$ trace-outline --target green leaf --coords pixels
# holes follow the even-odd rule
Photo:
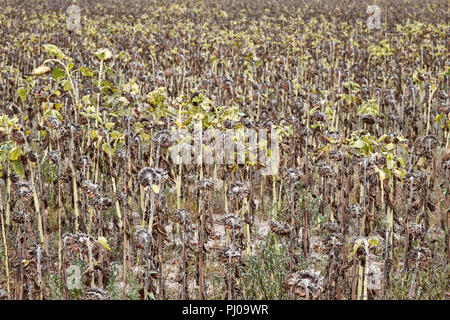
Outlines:
[[[47,73],[51,71],[51,69],[49,67],[45,65],[42,65],[38,67],[32,71],[32,74],[35,75],[42,75]]]
[[[63,89],[67,92],[71,90],[72,86],[70,81],[66,80],[61,84],[63,85]]]
[[[57,58],[61,59],[65,59],[66,57],[66,55],[62,52],[60,48],[59,49],[56,45],[50,44],[46,44],[43,46],[46,52],[51,55],[55,55]]]
[[[63,118],[58,110],[54,109],[51,109],[47,111],[44,115],[44,119],[46,119],[50,116],[52,116],[56,117],[61,121],[63,121]]]
[[[370,239],[369,242],[371,244],[375,246],[376,247],[377,247],[379,243],[377,239],[373,238],[374,239]]]
[[[385,134],[384,134],[376,141],[379,143],[385,140],[388,136]]]
[[[115,131],[112,131],[110,135],[113,140],[116,140],[120,138],[120,133],[118,131],[114,130]]]
[[[92,78],[94,75],[92,71],[87,67],[82,67],[84,66],[80,67],[80,72],[85,76]]]
[[[109,130],[111,130],[115,125],[116,124],[112,122],[109,122],[105,123],[106,128]]]
[[[20,160],[14,160],[16,161],[11,161],[11,162],[14,172],[18,175],[23,179],[25,178],[25,175],[24,170],[22,166],[22,164]]]
[[[349,258],[349,259],[353,257],[353,256],[357,251],[359,247],[359,244],[355,244],[351,253],[348,258]]]
[[[392,158],[392,155],[388,155],[386,160],[386,164],[388,169],[391,170],[394,168],[395,162]]]
[[[435,123],[439,122],[444,116],[443,114],[439,114],[435,119],[435,121],[434,119]]]
[[[109,155],[112,156],[114,152],[113,148],[111,148],[107,142],[106,142],[102,144],[102,150]]]
[[[24,101],[25,103],[27,96],[27,89],[23,87],[22,87],[18,89],[17,92],[19,96],[23,103]]]
[[[392,143],[390,143],[386,145],[386,149],[389,151],[394,149],[395,147],[396,146]]]
[[[397,158],[397,159],[400,164],[403,169],[405,166],[404,160],[400,157]]]
[[[56,67],[52,70],[52,74],[57,83],[58,82],[62,80],[66,77],[66,73],[63,69]]]
[[[9,157],[11,161],[15,161],[18,160],[22,153],[22,152],[21,148],[17,146],[18,147],[14,147],[10,152],[10,153]]]

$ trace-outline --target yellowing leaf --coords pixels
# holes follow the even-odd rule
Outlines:
[[[426,159],[424,157],[420,157],[417,163],[417,166],[422,167],[426,165]]]
[[[382,182],[386,177],[385,172],[377,167],[378,166],[375,166],[375,170],[379,173],[380,179]]]
[[[32,71],[33,75],[42,75],[50,72],[51,70],[48,66],[44,65],[42,65]]]
[[[99,236],[97,241],[100,243],[98,244],[100,244],[108,250],[112,250],[111,249],[108,244],[107,241],[107,239],[105,237]]]
[[[20,147],[14,147],[10,152],[10,160],[13,161],[18,160],[21,155],[22,154],[21,149]]]
[[[106,61],[112,58],[112,54],[110,50],[106,48],[102,48],[104,49],[99,49],[95,54],[99,60]]]
[[[152,189],[155,194],[159,194],[160,190],[160,189],[159,185],[157,185],[153,184],[152,187]]]
[[[353,256],[357,251],[360,245],[359,244],[355,244],[351,253],[348,258],[351,259]]]
[[[26,268],[32,260],[28,260],[24,259],[25,260],[22,260],[23,267]]]
[[[386,163],[388,170],[392,170],[394,168],[395,162],[393,159],[392,155],[388,155],[386,159]]]
[[[364,147],[365,146],[365,142],[361,140],[357,140],[353,145],[354,147],[359,149]]]
[[[395,147],[396,146],[392,143],[390,143],[386,145],[386,149],[389,150],[389,151],[394,149]]]

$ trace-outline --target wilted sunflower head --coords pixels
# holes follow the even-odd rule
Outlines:
[[[175,213],[171,216],[171,220],[175,222],[181,224],[179,225],[184,225],[185,223],[190,224],[190,215],[188,210],[183,209],[179,209],[175,211]]]
[[[126,160],[126,154],[125,150],[121,149],[120,149],[115,152],[113,157],[114,159],[115,160],[121,163],[124,163]]]
[[[314,120],[318,122],[318,121],[323,122],[326,120],[326,116],[323,112],[317,111],[313,114],[312,119]]]
[[[24,144],[26,140],[26,138],[25,134],[22,130],[18,128],[14,128],[11,132],[11,134],[10,136],[12,140],[18,144]]]
[[[310,269],[306,270],[301,270],[301,271],[289,274],[283,283],[283,287],[287,292],[291,292],[304,299],[307,295],[307,291],[314,297],[318,297],[323,290],[323,280],[324,278],[320,275],[320,271],[317,271]]]
[[[344,157],[344,155],[342,151],[340,150],[333,150],[331,151],[330,152],[328,158],[331,159],[338,161],[341,161]]]
[[[326,237],[325,242],[326,246],[329,251],[332,249],[339,249],[342,247],[343,243],[343,238],[341,233],[332,233],[334,234],[330,234]]]
[[[61,123],[59,119],[57,117],[53,116],[49,116],[48,118],[47,116],[46,122],[48,126],[54,129],[59,129],[61,127]]]
[[[8,298],[8,294],[7,290],[3,289],[5,288],[0,287],[0,300],[6,300]]]
[[[290,168],[285,170],[285,179],[288,183],[293,184],[294,184],[301,180],[303,176],[303,175],[302,171],[296,168]]]
[[[332,178],[335,174],[335,173],[331,166],[323,162],[321,162],[317,165],[318,169],[319,175],[325,178]]]
[[[64,129],[64,135],[68,135],[73,137],[74,138],[75,138],[82,135],[82,129],[80,124],[76,123],[69,123]]]
[[[100,195],[102,191],[100,186],[91,182],[90,180],[84,180],[81,185],[82,190],[86,195],[88,198],[92,198],[96,197]]]
[[[162,130],[155,134],[153,140],[157,145],[158,143],[161,148],[167,148],[174,144],[175,141],[170,131],[166,130]]]
[[[34,162],[35,162],[35,163],[39,161],[39,155],[35,152],[31,150],[27,152],[27,157],[29,161]]]
[[[410,222],[408,225],[408,230],[413,239],[421,238],[425,236],[425,228],[422,224],[418,224],[413,222]]]
[[[223,223],[225,228],[228,229],[230,229],[237,230],[242,228],[243,224],[242,218],[237,215],[236,215],[232,213],[225,215],[222,219],[222,223]]]
[[[425,247],[421,246],[411,250],[408,255],[408,264],[414,268],[421,268],[425,267],[431,263],[433,258],[433,256],[431,250]]]
[[[25,211],[21,210],[16,210],[12,212],[11,217],[12,220],[17,223],[20,224],[24,223],[26,219],[26,215]]]
[[[413,188],[418,188],[424,185],[426,181],[427,175],[425,172],[418,170],[415,171],[406,173],[404,178],[405,184],[405,185],[408,189],[412,183]]]
[[[436,136],[432,135],[427,135],[429,136],[424,136],[417,139],[415,143],[414,150],[417,155],[420,156],[426,157],[428,159],[432,159],[433,157],[433,150],[438,146],[440,145],[439,140]]]
[[[212,190],[214,187],[214,181],[211,179],[203,178],[205,179],[200,180],[198,184],[199,189],[204,190]]]
[[[107,209],[111,207],[112,205],[112,201],[110,198],[103,196],[97,196],[97,197],[93,199],[90,201],[90,205],[96,209],[102,211]]]
[[[450,168],[450,160],[445,160],[447,161],[442,161],[441,166],[442,169],[445,170],[449,170]]]
[[[61,159],[58,152],[54,150],[52,150],[48,152],[48,158],[55,164],[60,164]]]
[[[334,222],[330,222],[324,225],[324,229],[328,231],[328,233],[332,234],[336,234],[340,232],[341,231],[341,227],[338,223]]]
[[[230,200],[240,200],[248,196],[249,192],[248,188],[247,187],[244,183],[240,182],[233,182],[235,183],[231,184],[227,191],[227,194]]]
[[[31,183],[27,181],[23,180],[20,179],[20,180],[13,184],[13,192],[17,198],[22,199],[28,199],[32,197],[33,195],[33,188]]]
[[[89,242],[94,244],[95,240],[92,236],[84,233],[75,233],[77,234],[69,233],[65,233],[62,237],[62,241],[63,247],[70,247],[71,245],[78,244],[85,244]]]
[[[145,229],[141,227],[138,227],[134,233],[133,236],[133,242],[136,248],[141,249],[146,249],[146,246],[152,243],[153,240],[151,234]]]
[[[152,181],[152,183],[157,183],[165,181],[168,179],[168,172],[164,170],[159,168],[143,167],[138,174],[138,179],[139,183],[145,187],[150,185]]]
[[[361,218],[365,213],[366,215],[366,211],[361,205],[355,204],[351,204],[353,205],[347,205],[346,209],[347,213],[351,215],[351,217],[356,218]]]
[[[228,263],[235,264],[240,261],[241,255],[241,254],[239,250],[233,245],[226,247],[221,250],[218,252],[219,260],[224,263]]]
[[[375,123],[376,121],[376,120],[375,116],[374,116],[370,114],[362,114],[361,117],[361,121],[362,119],[363,123],[371,125]]]
[[[292,230],[291,226],[286,222],[283,222],[271,220],[269,224],[271,231],[275,233],[276,234],[283,236],[287,236],[291,234]]]
[[[111,298],[110,297],[107,291],[101,288],[95,287],[89,287],[91,288],[87,288],[84,292],[84,300],[108,300]]]
[[[90,158],[84,155],[81,156],[76,158],[74,162],[75,166],[78,170],[86,170],[86,168],[92,165],[92,162]]]

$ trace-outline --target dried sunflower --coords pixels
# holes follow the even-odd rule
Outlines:
[[[134,232],[133,237],[133,242],[136,248],[142,249],[146,249],[146,245],[150,244],[152,241],[152,237],[149,232],[141,227],[140,227]]]
[[[284,222],[274,221],[273,220],[269,223],[271,231],[277,234],[282,236],[286,236],[288,235],[292,232],[292,228],[291,227],[287,222]]]
[[[199,189],[206,190],[212,190],[214,187],[214,181],[211,179],[203,178],[205,179],[200,180],[198,184]]]
[[[307,298],[308,292],[314,297],[318,297],[323,290],[323,280],[324,278],[320,275],[320,271],[316,271],[309,269],[289,274],[283,283],[283,288],[288,292],[292,292],[298,296],[302,298]]]
[[[179,225],[184,225],[185,223],[190,224],[190,216],[188,211],[184,209],[177,209],[173,215],[171,215],[171,220],[175,222],[181,224]]]
[[[168,178],[168,172],[164,170],[159,168],[144,167],[138,174],[138,179],[139,183],[145,187],[150,185],[150,181],[154,182],[154,183],[162,181],[166,181]]]
[[[335,174],[335,173],[331,166],[323,162],[321,162],[317,165],[318,169],[319,175],[325,178],[330,178],[334,176]]]
[[[17,223],[20,224],[24,223],[26,219],[26,215],[25,211],[21,210],[16,210],[12,212],[11,217],[12,220]]]
[[[231,184],[227,191],[227,194],[230,200],[240,200],[248,196],[249,192],[248,188],[247,187],[244,183],[240,182],[233,182],[235,183]]]
[[[226,229],[232,229],[236,230],[241,228],[243,227],[243,223],[242,218],[232,213],[229,214],[225,215],[222,219],[222,221]]]
[[[59,119],[57,117],[53,116],[49,116],[48,118],[47,116],[46,122],[48,126],[54,129],[59,129],[61,127],[61,123]]]
[[[52,150],[48,152],[48,158],[55,164],[59,164],[61,160],[61,159],[58,152],[54,150]]]
[[[238,263],[241,257],[241,253],[240,252],[235,246],[232,245],[225,248],[224,248],[218,252],[219,260],[224,263],[232,262],[230,264],[234,264]]]
[[[290,168],[285,170],[285,180],[289,183],[295,183],[302,179],[303,175],[302,171],[296,168]]]
[[[89,180],[84,180],[81,185],[82,190],[86,195],[89,198],[93,198],[99,196],[102,192],[101,187],[98,185],[93,183]]]
[[[18,144],[24,144],[26,140],[26,136],[25,136],[24,132],[19,129],[16,129],[16,128],[12,130],[11,135],[10,135],[12,140]]]
[[[108,300],[111,298],[110,297],[107,291],[101,288],[95,287],[90,287],[85,290],[84,293],[85,300]]]
[[[33,195],[33,188],[31,183],[23,180],[20,180],[13,184],[13,192],[17,198],[22,199],[28,199],[32,197]]]
[[[112,206],[112,201],[110,198],[103,196],[98,196],[90,201],[90,205],[96,209],[97,210],[105,210]]]

